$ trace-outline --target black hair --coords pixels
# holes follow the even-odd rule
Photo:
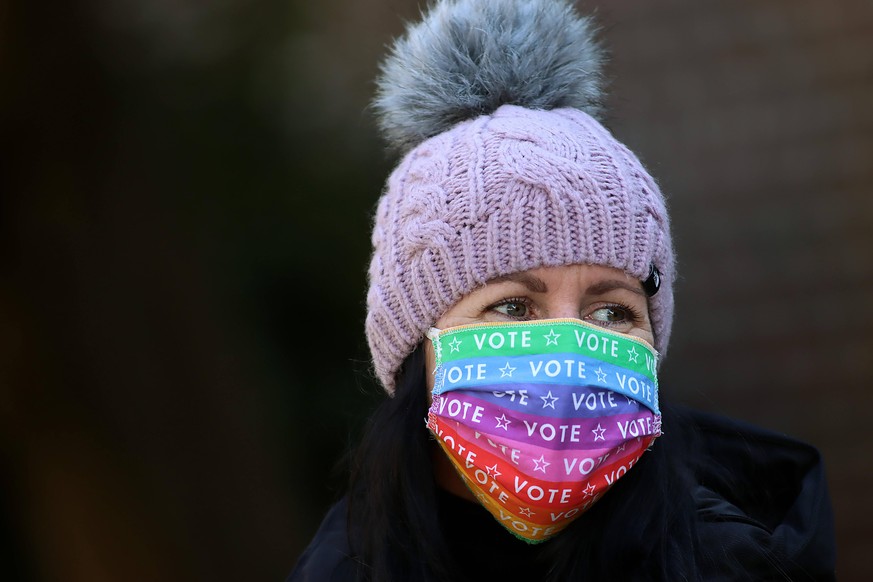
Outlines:
[[[428,408],[423,344],[419,345],[404,362],[399,373],[394,396],[383,401],[368,420],[363,437],[353,457],[350,476],[349,519],[350,545],[359,558],[359,580],[378,582],[405,580],[437,581],[450,579],[445,567],[448,551],[436,517],[436,489],[429,451],[429,434],[424,423]]]
[[[359,581],[384,582],[401,580],[452,581],[460,579],[456,557],[452,556],[440,526],[437,488],[431,462],[432,440],[424,423],[428,407],[423,348],[421,344],[405,361],[398,375],[395,396],[387,399],[373,412],[352,462],[349,501],[349,543],[359,563]],[[590,580],[697,580],[695,561],[695,510],[691,495],[693,484],[682,462],[693,439],[683,433],[681,412],[673,413],[662,406],[666,433],[612,489],[562,533],[539,547],[541,561],[550,565],[547,581]]]

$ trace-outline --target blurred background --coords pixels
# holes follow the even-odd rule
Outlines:
[[[3,580],[43,581],[166,580],[283,580],[344,485],[342,458],[381,395],[369,374],[363,324],[370,217],[385,178],[396,160],[385,154],[367,107],[378,60],[406,20],[416,18],[421,4],[412,0],[83,0],[77,3],[10,0],[0,6],[0,119],[0,531]],[[643,159],[670,199],[680,268],[674,338],[661,383],[666,397],[755,422],[816,444],[825,456],[836,515],[840,580],[872,579],[873,518],[870,413],[873,395],[873,8],[869,0],[603,1],[579,4],[597,15],[610,56],[609,127]]]

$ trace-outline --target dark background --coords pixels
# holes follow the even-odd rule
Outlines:
[[[341,458],[380,395],[369,375],[363,324],[370,216],[393,160],[384,153],[366,106],[383,46],[419,11],[413,0],[90,0],[73,4],[16,0],[0,5],[0,117],[0,518],[2,579],[39,581],[170,580],[282,580],[344,484]],[[674,337],[660,383],[665,396],[735,416],[814,442],[827,462],[836,515],[840,580],[864,580],[873,575],[873,470],[870,413],[873,397],[873,7],[868,0],[612,1],[582,3],[597,13],[611,57],[608,126],[646,162],[670,200],[680,269]]]

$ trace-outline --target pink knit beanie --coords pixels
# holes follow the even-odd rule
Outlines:
[[[660,274],[660,289],[648,301],[658,351],[665,353],[670,334],[673,309],[674,258],[664,197],[636,156],[620,143],[592,115],[600,112],[600,54],[587,19],[579,17],[564,0],[451,0],[440,2],[396,44],[383,67],[376,104],[383,130],[398,148],[408,150],[392,174],[376,211],[367,303],[366,331],[376,373],[389,394],[394,392],[396,371],[438,318],[463,297],[497,276],[545,266],[592,264],[617,268],[642,281],[648,279],[653,265]]]

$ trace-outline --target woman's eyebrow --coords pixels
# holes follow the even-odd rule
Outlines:
[[[586,289],[586,294],[591,295],[601,295],[617,289],[624,289],[645,297],[645,293],[641,285],[634,285],[626,281],[611,279],[598,282],[593,284]]]
[[[516,282],[525,286],[529,291],[537,293],[548,293],[548,288],[545,282],[536,276],[524,273],[513,273],[506,275],[500,276],[488,281],[488,285],[505,282]]]

